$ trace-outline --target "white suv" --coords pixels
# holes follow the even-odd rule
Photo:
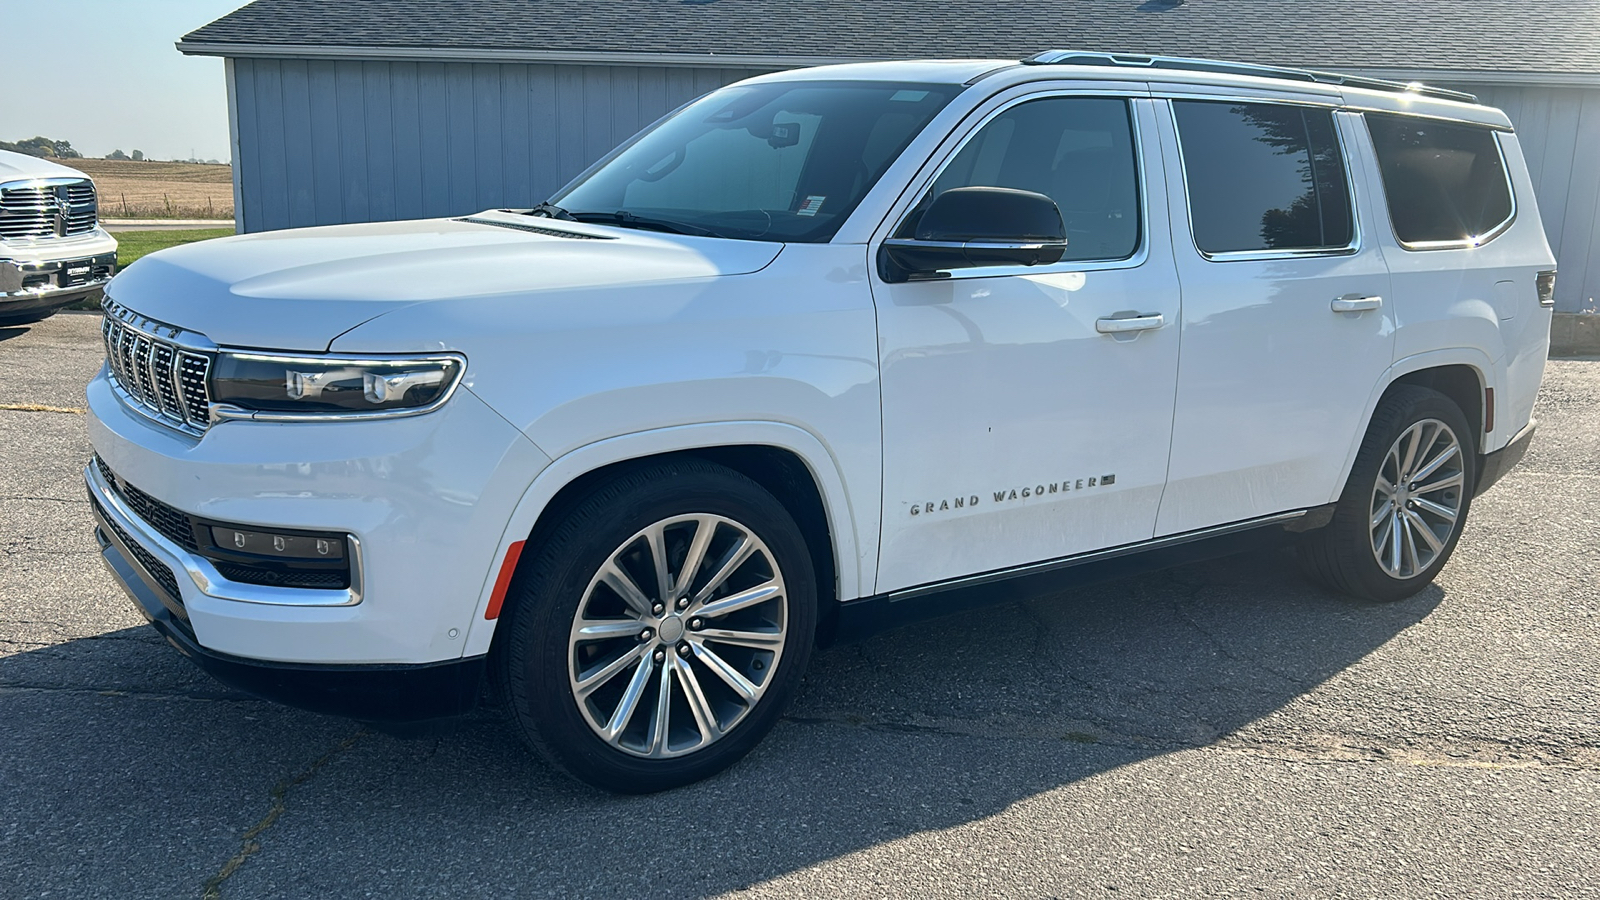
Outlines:
[[[96,186],[86,175],[63,165],[12,151],[0,151],[0,327],[42,320],[72,302],[96,299],[115,271],[117,242],[98,225]]]
[[[150,255],[113,281],[105,311],[108,365],[87,389],[96,459],[85,470],[106,562],[149,618],[178,648],[221,679],[301,706],[389,724],[459,712],[474,704],[485,676],[521,733],[556,765],[589,782],[624,791],[660,790],[717,772],[751,749],[781,713],[817,641],[1005,596],[1273,541],[1296,542],[1312,575],[1350,595],[1393,601],[1426,586],[1450,557],[1473,499],[1524,453],[1547,348],[1554,269],[1519,145],[1506,116],[1459,93],[1316,73],[1202,61],[1057,52],[1027,60],[853,64],[761,76],[711,93],[655,124],[533,210],[493,210],[463,218],[307,229],[210,241]]]

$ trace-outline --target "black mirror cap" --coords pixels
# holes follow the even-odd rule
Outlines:
[[[914,236],[914,240],[932,242],[1053,243],[1064,243],[1066,239],[1064,224],[1057,205],[1051,198],[1036,192],[1000,187],[975,186],[950,189],[939,195],[920,218]]]

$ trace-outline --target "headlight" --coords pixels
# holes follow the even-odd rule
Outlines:
[[[310,420],[334,418],[373,418],[412,415],[433,410],[446,401],[463,375],[465,359],[454,355],[419,357],[382,357],[292,356],[223,351],[212,368],[211,397],[218,418],[246,418],[260,420]]]

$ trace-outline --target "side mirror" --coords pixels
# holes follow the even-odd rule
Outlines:
[[[947,270],[973,267],[1050,264],[1061,260],[1067,245],[1064,225],[1057,205],[1045,195],[1029,191],[995,187],[954,188],[939,195],[923,214],[911,239],[895,238],[884,241],[879,257],[880,271],[886,281],[901,282],[915,279],[947,277]]]

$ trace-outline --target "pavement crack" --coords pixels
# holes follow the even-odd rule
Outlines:
[[[239,851],[222,865],[217,873],[207,878],[202,885],[202,900],[219,900],[222,896],[222,885],[252,856],[261,850],[259,838],[276,824],[286,810],[287,796],[290,790],[308,781],[337,757],[352,748],[369,731],[364,727],[344,739],[300,772],[277,783],[269,792],[269,808],[266,814],[242,835]]]

